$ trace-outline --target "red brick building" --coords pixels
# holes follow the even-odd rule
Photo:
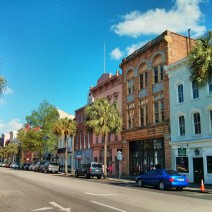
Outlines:
[[[153,167],[158,164],[163,168],[171,168],[171,149],[169,144],[170,140],[170,136],[169,91],[169,84],[168,77],[163,70],[164,65],[167,65],[187,56],[190,48],[189,44],[194,42],[190,38],[168,31],[166,31],[121,61],[120,67],[122,70],[122,106],[123,128],[122,137],[123,135],[123,144],[122,148],[123,154],[123,174],[128,175],[132,175],[149,170]]]
[[[113,101],[117,101],[120,114],[121,114],[122,110],[121,108],[122,104],[122,76],[118,71],[113,75],[108,73],[103,75],[98,79],[97,84],[97,85],[91,88],[90,91],[94,99],[94,101],[99,98],[106,98],[112,103]],[[122,151],[122,138],[121,133],[116,134],[110,133],[106,138],[108,142],[107,157],[107,167],[111,166],[112,164],[112,174],[114,175],[118,175],[119,171],[119,163],[116,156],[118,151]],[[98,161],[104,163],[104,139],[101,134],[97,135],[93,134],[93,142],[91,146],[93,153],[93,159],[94,161]]]

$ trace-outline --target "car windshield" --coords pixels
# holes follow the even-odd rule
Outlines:
[[[102,164],[100,163],[93,163],[92,166],[94,168],[102,168]]]
[[[165,170],[166,174],[169,175],[179,175],[179,173],[174,170]]]

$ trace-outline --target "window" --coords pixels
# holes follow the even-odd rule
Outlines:
[[[181,85],[178,85],[178,103],[180,103],[184,102],[183,89],[183,84],[179,84]]]
[[[212,175],[212,156],[207,156],[207,173],[211,173]]]
[[[96,144],[98,144],[98,136],[96,136]]]
[[[127,82],[128,95],[130,95],[134,93],[134,80],[132,79]]]
[[[147,102],[148,104],[148,99],[142,99],[140,102],[140,125],[141,127],[147,125],[148,119],[148,106]]]
[[[189,171],[188,157],[176,157],[176,170],[177,172],[181,172],[188,173]]]
[[[155,84],[161,81],[163,81],[164,77],[164,73],[163,66],[159,65],[153,68],[154,74],[153,72],[154,78],[154,82]]]
[[[134,127],[134,103],[130,103],[128,106],[127,117],[127,121],[128,125],[127,128],[129,129]]]
[[[108,142],[112,141],[111,140],[111,135],[113,134],[109,133],[108,134]]]
[[[148,74],[149,73],[145,72],[141,74],[140,77],[140,89],[143,89],[147,87],[148,85]]]
[[[195,99],[199,98],[199,92],[197,84],[193,81],[192,82],[192,89],[193,99]]]
[[[209,78],[208,82],[209,94],[212,94],[212,76],[210,77]]]
[[[84,130],[84,149],[86,149],[86,132]]]
[[[89,150],[90,148],[90,135],[88,131],[87,136],[88,148]]]
[[[212,110],[209,111],[210,121],[210,130],[212,133]]]
[[[82,132],[80,132],[80,149],[82,149]]]
[[[201,128],[200,117],[200,113],[197,112],[193,114],[194,126],[194,134],[200,134],[201,132]]]
[[[159,123],[164,121],[164,97],[162,93],[161,93],[156,96],[154,96],[154,121],[155,123]]]
[[[179,119],[179,132],[180,136],[185,136],[185,120],[184,116],[180,116]]]

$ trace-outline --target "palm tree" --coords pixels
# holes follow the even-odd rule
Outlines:
[[[190,80],[195,82],[199,87],[202,87],[206,85],[209,79],[211,79],[212,75],[212,31],[208,31],[205,35],[197,39],[196,44],[190,53],[188,57],[189,66],[190,72],[191,73]]]
[[[60,136],[64,136],[65,146],[65,175],[67,175],[67,168],[68,150],[68,138],[69,136],[72,137],[72,143],[74,142],[73,139],[74,136],[76,132],[76,122],[74,120],[66,118],[60,119],[53,125],[53,130],[52,128],[53,133],[59,137]],[[74,150],[72,148],[72,155],[74,154]],[[72,146],[73,148],[73,145]],[[73,157],[72,158],[73,160]],[[73,167],[72,168],[73,170]]]
[[[118,109],[118,105],[116,101],[114,101],[111,105],[107,98],[99,98],[91,105],[86,107],[85,111],[86,115],[86,127],[90,130],[91,128],[96,135],[102,134],[104,141],[104,171],[105,177],[107,177],[107,173],[106,169],[107,163],[107,141],[106,137],[111,133],[116,133],[120,132],[122,124],[122,122]]]
[[[2,94],[6,86],[6,82],[7,82],[1,75],[0,78],[0,94]]]

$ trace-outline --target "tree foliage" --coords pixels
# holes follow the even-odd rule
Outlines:
[[[200,87],[202,87],[206,85],[208,81],[212,76],[212,31],[208,31],[208,33],[201,37],[196,40],[196,44],[193,48],[189,55],[188,59],[189,63],[189,67],[191,75],[190,76],[190,80],[196,82],[196,84]]]
[[[67,161],[68,157],[67,155],[68,137],[74,137],[76,133],[77,125],[75,120],[69,119],[66,117],[67,118],[60,119],[56,122],[55,123],[52,128],[52,132],[57,136],[59,137],[63,136],[64,138],[66,151],[65,149],[65,174],[67,174]],[[73,155],[73,152],[72,153]]]
[[[85,108],[86,118],[86,126],[90,132],[91,128],[96,135],[102,134],[103,137],[105,142],[104,143],[104,172],[107,178],[106,166],[107,164],[107,142],[106,138],[109,133],[117,133],[121,131],[122,121],[120,114],[118,110],[118,105],[116,101],[115,100],[112,104],[105,98],[98,98],[92,105],[88,106]]]
[[[45,99],[39,106],[37,110],[33,110],[31,114],[31,115],[26,116],[27,126],[19,131],[17,137],[21,142],[21,147],[23,152],[29,151],[33,152],[34,151],[38,151],[39,153],[39,158],[41,159],[42,154],[44,153],[55,149],[57,144],[57,140],[55,135],[53,134],[52,129],[53,124],[58,120],[59,116],[58,110],[53,106],[54,105],[49,104]]]
[[[0,77],[0,96],[2,94],[6,86],[7,82],[1,75]]]

